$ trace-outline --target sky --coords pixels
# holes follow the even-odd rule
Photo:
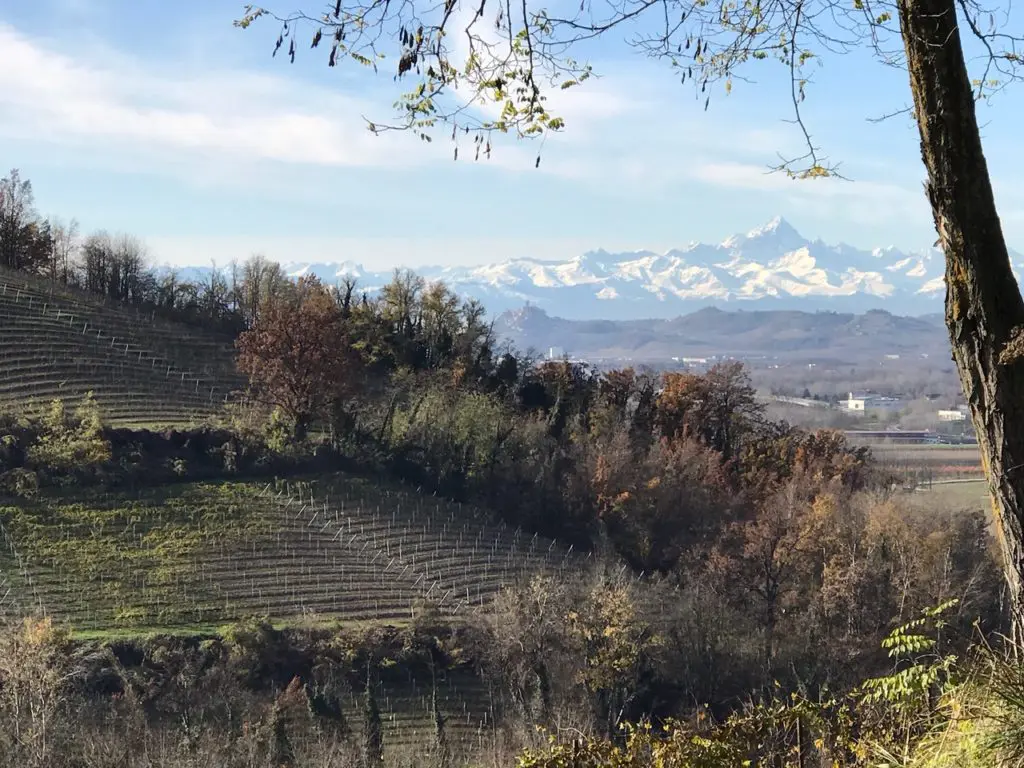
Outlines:
[[[130,232],[145,241],[154,264],[223,264],[258,252],[282,261],[356,261],[367,267],[482,264],[517,257],[570,258],[589,249],[662,251],[694,241],[717,242],[782,215],[805,236],[867,248],[891,245],[907,250],[927,248],[936,239],[925,197],[916,129],[906,115],[875,123],[869,119],[900,110],[910,102],[905,72],[880,66],[861,53],[823,58],[809,85],[804,117],[816,140],[850,180],[793,181],[766,169],[800,145],[791,117],[786,70],[776,62],[757,62],[744,69],[728,95],[718,88],[708,110],[663,62],[647,59],[625,44],[626,32],[614,34],[583,51],[600,78],[552,96],[551,111],[566,119],[565,131],[542,144],[505,137],[495,141],[491,159],[474,162],[467,141],[457,163],[444,128],[430,144],[407,133],[370,134],[364,119],[387,121],[403,85],[353,64],[328,69],[325,50],[300,49],[296,64],[270,56],[278,29],[272,20],[236,29],[243,5],[232,0],[0,0],[0,174],[13,167],[32,181],[41,214],[79,221],[82,231]],[[979,109],[988,161],[1009,246],[1024,251],[1024,160],[1014,135],[1024,115],[1024,101],[1010,89]],[[321,0],[283,0],[274,10],[322,10]]]

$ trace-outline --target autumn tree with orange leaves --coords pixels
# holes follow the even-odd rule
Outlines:
[[[323,418],[337,405],[352,395],[357,386],[361,365],[359,356],[348,342],[343,313],[331,293],[314,277],[303,277],[296,285],[294,292],[271,299],[261,310],[252,328],[240,335],[237,341],[239,370],[250,377],[251,394],[257,402],[281,410],[291,422],[295,439],[303,440],[311,424],[318,418]]]
[[[763,420],[763,406],[756,400],[756,392],[741,362],[715,364],[705,375],[682,373],[668,373],[664,375],[662,390],[658,396],[656,420],[663,436],[673,440],[692,436],[720,453],[726,461],[736,458],[740,449],[743,437],[754,425]]]

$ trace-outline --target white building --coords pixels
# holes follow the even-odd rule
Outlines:
[[[840,402],[840,406],[851,412],[858,413],[863,413],[874,410],[897,411],[902,407],[902,402],[899,398],[882,396],[872,393],[857,393],[851,392],[846,402]]]
[[[802,407],[815,408],[829,408],[829,403],[818,400],[810,398],[806,398],[783,396],[772,396],[775,401]]]
[[[966,420],[966,413],[962,410],[937,410],[937,417],[939,421],[948,422],[957,422]]]

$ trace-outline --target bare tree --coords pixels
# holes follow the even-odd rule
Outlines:
[[[227,316],[230,308],[232,294],[230,284],[222,271],[217,268],[216,263],[211,263],[211,269],[205,281],[202,285],[202,301],[204,314],[211,319],[220,320]]]
[[[59,219],[53,219],[51,223],[52,243],[52,250],[50,262],[48,268],[48,278],[54,281],[67,284],[71,278],[74,261],[80,246],[79,229],[78,223],[74,218],[69,222],[65,223]]]
[[[665,62],[697,89],[706,109],[718,84],[727,89],[753,60],[776,59],[788,69],[794,121],[806,147],[800,156],[783,157],[775,168],[799,179],[838,175],[838,168],[813,141],[801,113],[813,63],[823,55],[866,46],[882,63],[908,71],[915,117],[928,179],[926,188],[940,242],[946,254],[947,324],[963,389],[969,403],[990,480],[1015,626],[1024,627],[1024,337],[1024,304],[1011,268],[979,134],[975,102],[1020,77],[1022,37],[1009,32],[1009,3],[988,9],[977,0],[775,0],[614,0],[544,7],[535,3],[392,0],[337,0],[320,13],[299,11],[283,17],[253,6],[235,24],[244,28],[260,17],[271,16],[282,24],[273,53],[284,48],[294,61],[299,36],[327,49],[331,67],[348,58],[376,70],[389,64],[397,78],[411,81],[411,89],[397,100],[398,118],[392,125],[370,122],[371,130],[407,129],[429,138],[430,130],[442,124],[452,128],[452,137],[472,132],[476,157],[489,155],[494,132],[536,136],[565,127],[562,119],[548,111],[544,95],[553,87],[574,88],[591,76],[591,67],[570,57],[586,41],[633,27],[632,46]],[[962,31],[975,40],[984,55],[972,85],[962,46]],[[497,104],[498,110],[479,109],[486,103]]]
[[[88,236],[81,249],[79,269],[81,285],[88,291],[107,296],[112,299],[136,304],[141,303],[153,295],[156,289],[156,279],[147,268],[145,245],[137,238],[128,234],[111,235],[103,230]]]
[[[109,289],[110,273],[113,257],[113,243],[110,234],[101,230],[90,235],[85,240],[80,251],[79,274],[79,281],[82,287],[91,292],[99,294],[106,294]]]
[[[0,178],[0,266],[26,271],[38,271],[47,260],[50,247],[49,225],[41,220],[34,206],[34,198],[31,182],[21,178],[18,169],[12,169],[7,177]]]
[[[238,290],[240,307],[244,322],[250,327],[255,323],[264,305],[285,290],[289,281],[278,263],[269,261],[264,255],[257,254],[250,257],[241,267],[241,283]]]

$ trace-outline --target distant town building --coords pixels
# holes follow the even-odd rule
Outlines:
[[[560,360],[565,357],[565,350],[561,347],[556,346],[549,348],[547,356],[549,360]]]
[[[958,410],[937,410],[937,417],[939,421],[948,422],[957,422],[966,420],[966,413],[962,410],[956,409]]]
[[[900,398],[883,396],[872,393],[858,393],[850,392],[847,401],[840,401],[840,406],[853,413],[864,413],[868,411],[877,410],[895,411],[903,407]]]
[[[825,408],[829,407],[829,403],[811,398],[798,397],[794,397],[778,395],[773,398],[776,402],[789,404],[802,407],[815,408]]]
[[[917,431],[893,430],[847,430],[843,433],[853,445],[869,445],[877,443],[896,443],[911,444],[934,443],[940,439],[939,435],[929,430]]]
[[[899,360],[901,355],[897,354],[887,354],[886,353],[885,358],[889,360]]]

